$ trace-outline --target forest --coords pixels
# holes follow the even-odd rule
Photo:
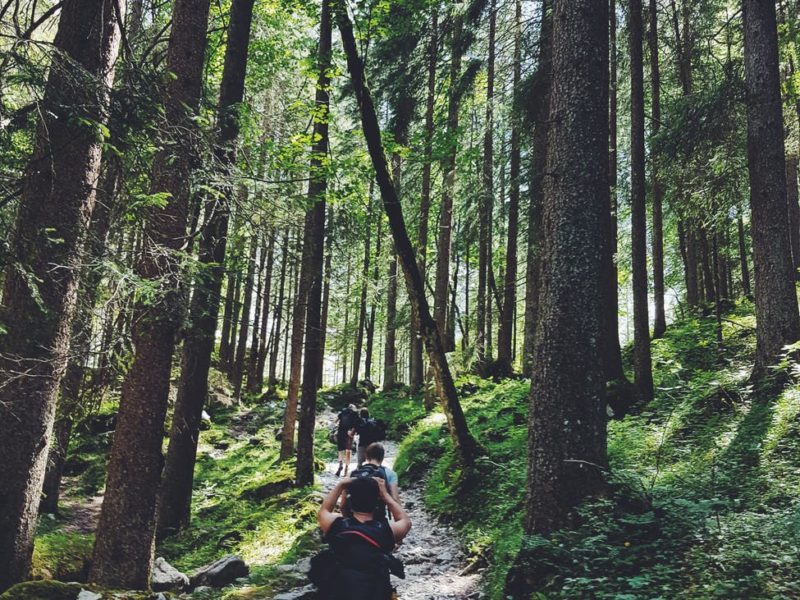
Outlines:
[[[0,0],[0,600],[286,600],[779,599],[800,598],[800,199],[800,0]],[[358,594],[342,582],[334,595],[319,581],[318,566],[325,555],[350,570],[322,521],[327,503],[342,493],[356,516],[341,523],[386,523],[397,547],[381,556],[404,563],[405,578],[385,575],[395,592]],[[359,520],[356,490],[370,423],[379,424],[383,481],[372,483],[393,519]],[[387,468],[399,478],[399,501],[389,498]],[[350,428],[348,405],[362,411]],[[408,538],[395,527],[410,518]]]

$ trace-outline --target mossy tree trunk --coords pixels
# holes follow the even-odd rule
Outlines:
[[[95,189],[100,170],[102,142],[97,129],[107,119],[109,95],[120,36],[115,3],[103,0],[65,1],[53,43],[55,49],[42,102],[33,153],[24,176],[23,189],[4,275],[0,323],[5,331],[0,339],[0,473],[0,592],[28,576],[33,548],[33,539],[60,383],[66,367],[71,324],[74,314],[81,255],[95,199]],[[126,2],[122,0],[117,5],[122,13]]]

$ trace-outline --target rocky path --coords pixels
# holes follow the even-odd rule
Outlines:
[[[412,530],[395,553],[405,564],[406,579],[402,580],[393,577],[393,583],[397,589],[399,600],[468,600],[480,598],[479,586],[480,576],[469,568],[469,564],[459,546],[456,532],[448,526],[441,523],[426,511],[422,499],[422,484],[418,483],[411,488],[401,489],[401,500],[412,521]],[[337,480],[335,473],[339,463],[335,461],[328,464],[320,478],[326,491],[332,488]],[[392,468],[397,452],[397,443],[388,440],[385,444],[386,454],[384,465]],[[354,457],[351,469],[356,467]]]

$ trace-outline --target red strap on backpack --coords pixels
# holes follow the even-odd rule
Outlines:
[[[379,543],[367,535],[359,531],[353,530],[348,530],[340,533],[337,535],[347,535],[347,534],[359,536],[368,542],[376,548],[382,551],[382,549]]]

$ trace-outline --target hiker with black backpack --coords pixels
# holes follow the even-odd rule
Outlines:
[[[386,426],[382,421],[371,418],[368,408],[362,408],[360,411],[360,418],[356,426],[356,432],[359,436],[357,455],[357,464],[359,469],[365,461],[365,457],[366,449],[373,443],[384,441],[386,437]]]
[[[312,558],[311,579],[320,589],[322,598],[329,600],[391,600],[393,592],[390,579],[390,573],[404,578],[402,563],[391,554],[396,545],[402,541],[411,528],[411,520],[399,503],[391,496],[384,479],[362,476],[342,480],[331,490],[322,502],[318,515],[318,523],[329,549]],[[346,517],[334,510],[337,500],[343,491],[347,491],[347,502],[352,508],[352,516]],[[387,506],[394,520],[390,522],[374,518],[373,509],[380,500]]]
[[[336,477],[340,476],[344,467],[344,475],[347,476],[350,467],[352,447],[356,428],[359,423],[359,416],[354,405],[351,404],[341,411],[337,418],[337,430],[336,439],[339,463]]]
[[[365,450],[365,462],[350,474],[353,478],[366,477],[376,478],[384,481],[387,489],[396,502],[400,503],[398,477],[394,470],[382,465],[385,455],[385,449],[382,443],[376,442],[369,445]],[[387,506],[379,499],[373,511],[375,520],[387,520]],[[340,503],[343,515],[349,516],[353,513],[348,501],[347,494],[343,492]]]

